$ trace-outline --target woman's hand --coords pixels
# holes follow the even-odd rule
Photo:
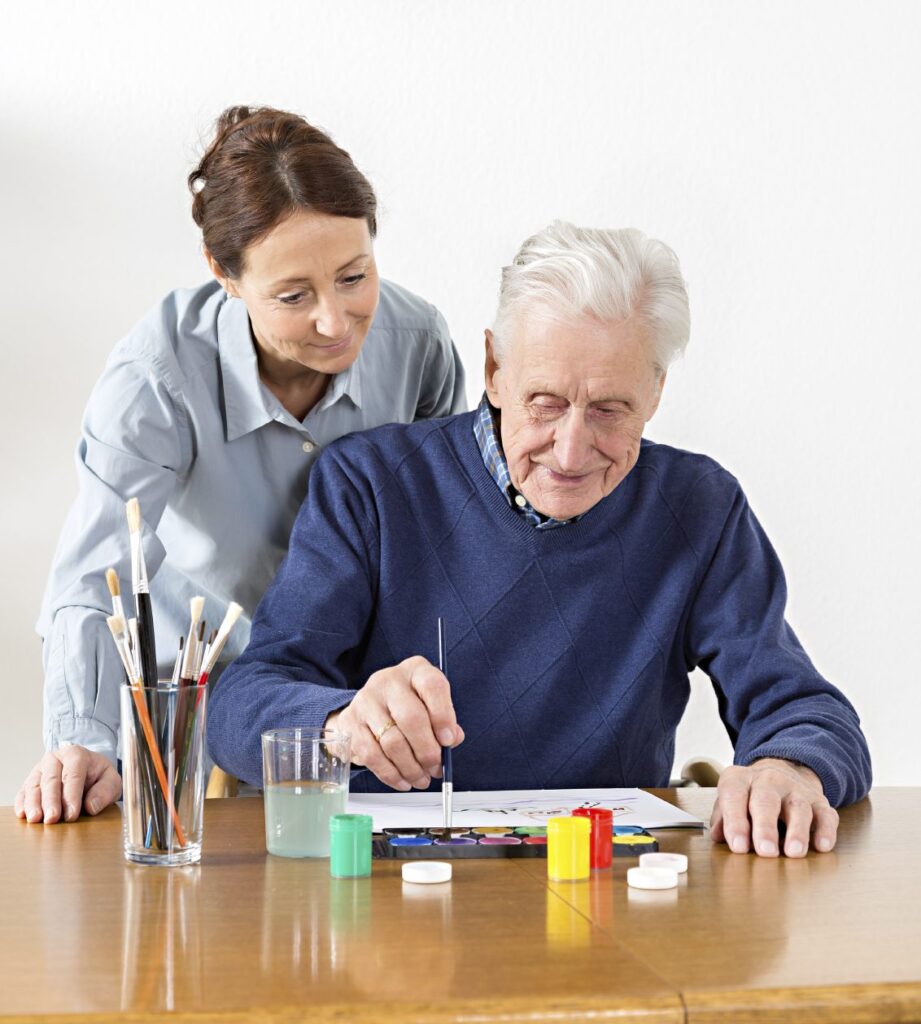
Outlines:
[[[325,727],[351,733],[351,760],[353,764],[367,767],[385,784],[396,790],[425,789],[441,771],[441,746],[455,747],[464,740],[464,732],[457,723],[447,678],[422,656],[414,656],[397,665],[374,673],[349,705],[329,715]]]
[[[48,752],[30,773],[15,797],[14,810],[17,817],[24,818],[31,823],[43,822],[73,821],[80,817],[81,809],[93,816],[118,799],[122,790],[121,778],[109,760],[103,755],[75,745],[65,745],[52,752]]]

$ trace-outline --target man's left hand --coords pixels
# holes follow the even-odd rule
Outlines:
[[[821,781],[811,769],[793,762],[765,757],[747,767],[730,766],[723,771],[718,781],[717,799],[710,822],[711,836],[715,842],[726,842],[733,852],[746,854],[752,847],[759,856],[777,857],[780,849],[778,821],[783,821],[787,827],[782,849],[787,857],[805,857],[811,841],[815,851],[828,852],[835,846],[839,816],[825,797]]]

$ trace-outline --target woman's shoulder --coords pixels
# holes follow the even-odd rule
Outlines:
[[[218,321],[228,297],[219,284],[212,280],[198,287],[171,291],[144,316],[113,349],[107,364],[109,370],[122,366],[133,366],[137,371],[152,374],[163,379],[168,386],[180,388],[186,379],[199,375],[203,366],[214,364],[218,351]]]
[[[433,304],[402,286],[381,278],[380,285],[380,300],[371,330],[401,331],[412,332],[425,331],[434,332],[444,330],[444,318]]]

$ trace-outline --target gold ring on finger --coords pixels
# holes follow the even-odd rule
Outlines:
[[[382,736],[391,728],[396,724],[392,720],[388,720],[378,731],[371,730],[378,743],[380,743]]]

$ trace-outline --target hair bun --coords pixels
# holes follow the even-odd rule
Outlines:
[[[193,197],[192,212],[193,219],[198,226],[202,227],[205,214],[205,200],[202,194],[209,176],[209,167],[227,139],[239,126],[259,112],[259,108],[254,109],[244,105],[237,105],[226,108],[219,116],[214,126],[214,132],[212,140],[202,155],[199,163],[188,176],[187,183]]]
[[[243,121],[248,119],[254,112],[249,106],[243,105],[227,107],[219,117],[216,124],[217,132],[218,137],[226,131],[235,127]]]

